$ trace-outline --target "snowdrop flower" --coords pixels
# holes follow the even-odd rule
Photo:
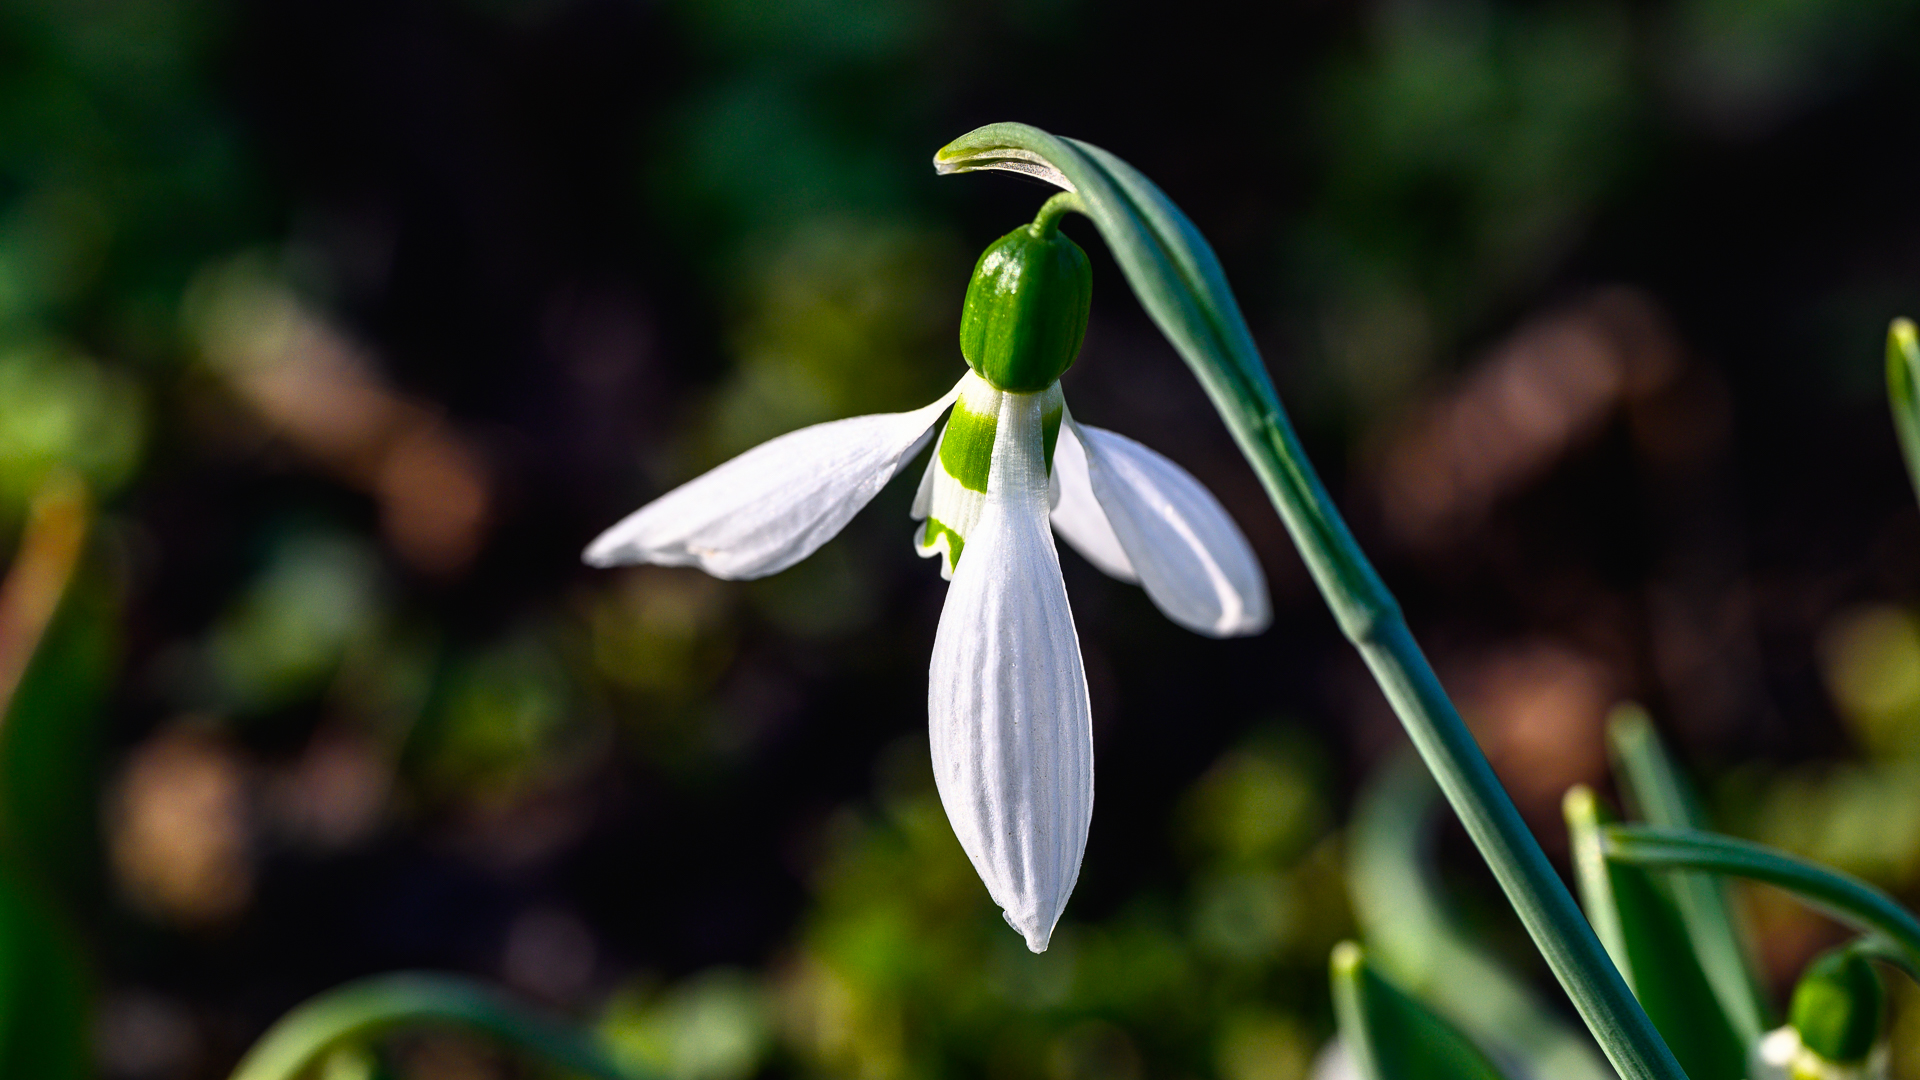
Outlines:
[[[1764,1035],[1750,1051],[1749,1076],[1754,1080],[1887,1080],[1890,1054],[1882,1034],[1885,990],[1867,955],[1845,946],[1825,952],[1808,965],[1797,984],[1790,1005],[1789,1023]]]
[[[1874,1047],[1863,1059],[1841,1063],[1827,1058],[1805,1045],[1799,1031],[1789,1024],[1776,1029],[1763,1036],[1750,1052],[1748,1074],[1754,1080],[1888,1080],[1890,1064],[1890,1055],[1885,1044]]]
[[[948,394],[916,411],[849,418],[794,431],[748,451],[638,510],[595,539],[584,555],[590,565],[693,565],[724,579],[756,578],[786,569],[824,544],[925,446],[949,409],[914,502],[917,547],[951,582],[932,651],[928,703],[931,749],[939,794],[959,840],[1005,917],[1035,952],[1044,951],[1079,873],[1093,804],[1092,738],[1086,678],[1052,533],[1059,534],[1103,572],[1140,586],[1170,619],[1201,634],[1222,637],[1259,633],[1270,620],[1265,581],[1248,543],[1217,501],[1179,465],[1124,436],[1075,421],[1057,383],[1081,347],[1088,311],[1090,276],[1086,256],[1044,216],[999,240],[982,255],[967,293],[960,339],[970,370]]]

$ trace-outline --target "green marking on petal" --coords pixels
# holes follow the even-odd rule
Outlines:
[[[963,398],[955,404],[940,445],[940,459],[944,471],[964,488],[985,493],[988,486],[997,421],[997,415],[975,413],[969,410]]]
[[[1051,476],[1053,460],[1065,407],[1057,404],[1042,415],[1043,451],[1046,473]]]
[[[942,535],[948,538],[947,557],[949,573],[956,567],[964,545],[964,540],[958,532],[936,519],[929,517],[924,523],[921,540],[922,550],[932,550]]]

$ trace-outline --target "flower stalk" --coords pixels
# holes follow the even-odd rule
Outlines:
[[[1678,1080],[1685,1075],[1612,962],[1517,811],[1418,646],[1395,599],[1361,550],[1303,452],[1214,253],[1189,220],[1144,176],[1107,151],[1021,124],[995,124],[975,130],[943,148],[934,157],[940,173],[998,169],[1040,177],[1074,194],[1073,206],[1096,224],[1149,314],[1192,369],[1269,495],[1342,631],[1362,657],[1534,941],[1614,1066],[1625,1080]]]

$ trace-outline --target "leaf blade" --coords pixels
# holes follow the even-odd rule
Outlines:
[[[1572,843],[1577,884],[1590,922],[1688,1076],[1698,1080],[1744,1080],[1748,1045],[1718,1003],[1693,949],[1686,926],[1670,894],[1643,868],[1612,862],[1606,857],[1603,820],[1609,816],[1591,790],[1579,785],[1568,792],[1564,808]]]
[[[1705,874],[1677,871],[1667,875],[1676,909],[1686,928],[1688,941],[1720,1007],[1744,1043],[1752,1044],[1773,1027],[1746,942],[1741,939],[1739,927],[1722,883]],[[1608,725],[1609,742],[1624,789],[1637,812],[1654,826],[1706,830],[1711,826],[1694,793],[1660,741],[1648,715],[1635,704],[1617,708]]]
[[[1920,343],[1913,321],[1899,317],[1890,324],[1886,352],[1886,374],[1889,402],[1910,480],[1920,496]]]
[[[1529,985],[1480,948],[1443,895],[1432,863],[1433,820],[1439,801],[1439,789],[1416,757],[1408,752],[1381,768],[1359,799],[1349,831],[1348,888],[1357,921],[1367,941],[1372,962],[1410,992],[1418,994],[1472,1036],[1500,1053],[1528,1075],[1573,1080],[1615,1080],[1615,1076],[1583,1029],[1569,1025],[1537,996]]]
[[[255,1044],[235,1070],[231,1080],[294,1080],[336,1048],[402,1027],[421,1026],[457,1027],[487,1034],[562,1069],[603,1080],[645,1080],[643,1075],[621,1067],[591,1038],[565,1024],[535,1012],[470,979],[422,973],[399,973],[367,978],[339,986],[306,1001],[282,1017]]]
[[[1368,963],[1364,950],[1350,940],[1335,947],[1330,960],[1335,1010],[1342,1038],[1363,1080],[1507,1080],[1479,1048],[1448,1021],[1385,978]]]
[[[1708,833],[1628,825],[1613,825],[1602,828],[1606,854],[1610,860],[1648,867],[1690,869],[1746,878],[1785,889],[1850,926],[1885,937],[1920,965],[1920,922],[1885,892],[1857,878],[1761,844]]]

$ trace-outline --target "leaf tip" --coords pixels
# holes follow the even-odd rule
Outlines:
[[[1636,702],[1626,701],[1616,705],[1607,718],[1607,731],[1610,741],[1616,746],[1637,742],[1651,736],[1652,720],[1645,707]]]
[[[1067,191],[1077,191],[1076,187],[1053,161],[1043,153],[1023,144],[1039,139],[1043,144],[1048,137],[1043,133],[1020,124],[995,124],[976,129],[940,148],[933,157],[934,168],[939,175],[988,170],[1010,171],[1034,177]]]
[[[1887,355],[1890,374],[1903,369],[1910,374],[1914,368],[1920,368],[1920,334],[1911,318],[1897,317],[1890,323],[1887,342]]]
[[[1600,823],[1600,812],[1598,799],[1593,789],[1585,784],[1575,784],[1564,793],[1562,804],[1563,814],[1570,828],[1592,827]]]
[[[1330,955],[1330,967],[1333,977],[1337,980],[1349,980],[1357,978],[1365,965],[1365,954],[1363,948],[1357,943],[1351,940],[1342,940],[1334,946]]]

